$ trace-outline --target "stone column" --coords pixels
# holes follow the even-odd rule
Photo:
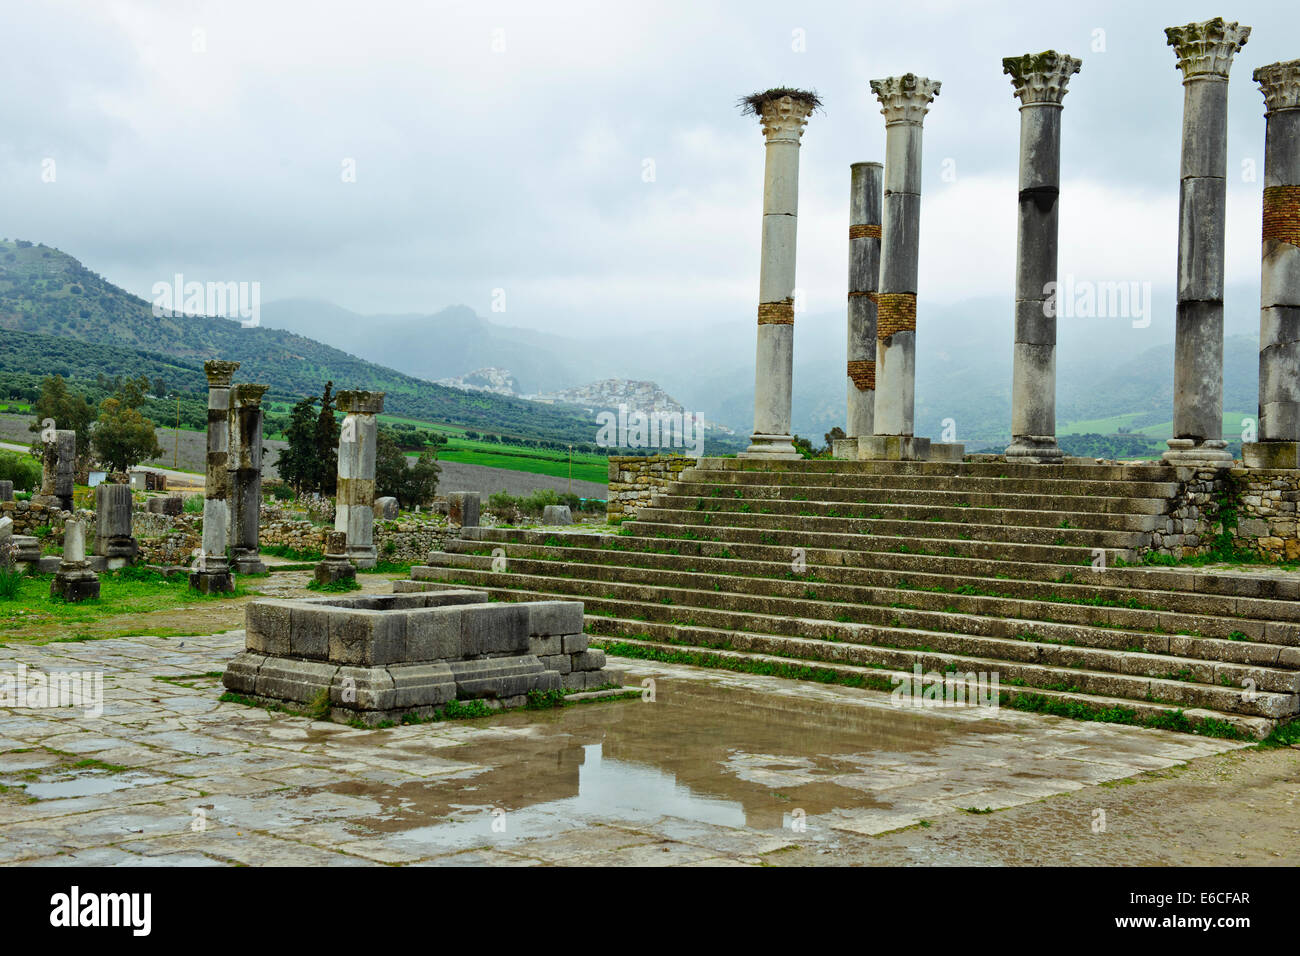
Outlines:
[[[97,574],[90,568],[85,556],[85,525],[81,519],[69,519],[65,522],[64,533],[63,554],[51,586],[51,596],[72,602],[98,598],[100,593],[100,583]]]
[[[1245,463],[1250,467],[1300,469],[1300,59],[1260,67],[1252,76],[1259,83],[1266,102],[1265,166],[1264,173],[1259,378],[1259,442],[1242,446]]]
[[[1003,72],[1011,76],[1015,94],[1020,100],[1019,208],[1012,402],[1012,443],[1006,450],[1007,459],[1035,463],[1056,463],[1064,457],[1055,437],[1056,359],[1056,299],[1047,292],[1056,285],[1058,260],[1058,213],[1061,111],[1070,76],[1080,71],[1081,60],[1049,50],[1043,53],[1003,59]]]
[[[40,493],[34,500],[49,507],[57,507],[65,511],[71,511],[75,481],[76,459],[76,432],[72,430],[58,430],[53,433],[53,438],[45,443],[42,455],[42,481]]]
[[[262,397],[270,386],[257,384],[241,384],[233,387],[229,422],[230,428],[228,470],[231,516],[231,562],[234,573],[247,574],[266,573],[267,567],[260,559],[259,538],[263,428]]]
[[[340,391],[337,395],[337,407],[346,414],[340,432],[335,529],[347,534],[347,555],[357,568],[373,568],[377,562],[377,551],[373,538],[373,512],[377,435],[377,414],[383,411],[384,392],[356,391]]]
[[[1228,77],[1233,55],[1245,45],[1251,29],[1217,19],[1165,29],[1169,45],[1174,47],[1184,78],[1184,106],[1181,163],[1177,315],[1176,319],[1173,434],[1163,460],[1170,464],[1224,466],[1232,462],[1222,437],[1224,235],[1226,196],[1227,108]]]
[[[121,568],[135,559],[138,553],[138,543],[132,534],[133,501],[131,488],[126,485],[110,484],[104,481],[96,487],[96,521],[95,554],[105,557],[105,567],[109,569]]]
[[[846,438],[834,442],[834,458],[858,458],[858,437],[873,435],[876,362],[877,292],[881,241],[883,164],[871,162],[862,162],[851,165],[847,347],[847,389]]]
[[[801,91],[771,90],[745,99],[745,108],[759,116],[766,141],[763,223],[757,337],[755,391],[755,421],[751,444],[741,456],[796,460],[801,457],[793,446],[791,433],[793,341],[799,154],[802,133],[810,116],[820,103],[814,94]]]
[[[202,568],[190,573],[190,585],[205,593],[232,591],[233,585],[227,554],[230,538],[230,515],[228,501],[229,420],[231,380],[240,363],[231,361],[211,360],[203,364],[209,387],[204,509],[203,514]]]
[[[884,175],[883,226],[877,317],[877,352],[874,435],[859,439],[861,458],[925,461],[930,455],[930,440],[914,436],[915,343],[922,158],[922,124],[933,98],[939,94],[941,83],[911,73],[870,82],[871,89],[880,101],[886,125],[886,159]]]

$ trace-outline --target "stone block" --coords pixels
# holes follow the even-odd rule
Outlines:
[[[562,676],[554,671],[548,670],[532,655],[452,662],[449,666],[456,682],[458,699],[483,697],[504,698],[526,694],[531,690],[544,690],[560,689]]]
[[[405,635],[406,646],[405,660],[411,662],[453,659],[461,656],[461,611],[453,607],[432,607],[412,611],[407,616]]]
[[[455,698],[457,689],[456,682],[448,663],[397,665],[389,668],[393,688],[391,706],[397,708],[437,707]]]
[[[146,502],[146,509],[148,513],[176,516],[183,513],[183,499],[178,495],[151,497]]]
[[[249,652],[284,656],[290,654],[291,613],[294,602],[274,599],[253,601],[245,607],[245,644]]]
[[[572,661],[572,655],[560,654],[541,656],[539,654],[538,658],[546,669],[555,671],[561,674],[568,674],[573,670]]]
[[[395,680],[386,669],[375,667],[357,667],[344,665],[338,667],[329,686],[329,697],[331,705],[350,709],[386,711],[396,706]]]
[[[461,610],[461,654],[466,657],[479,657],[489,655],[514,654],[529,654],[528,627],[529,607],[519,604],[486,604],[466,607]]]
[[[399,505],[398,500],[394,497],[386,496],[376,498],[373,505],[375,517],[385,519],[396,519],[399,515]]]
[[[479,494],[474,492],[456,492],[448,495],[448,516],[449,524],[462,527],[478,527],[480,522],[481,499]]]
[[[363,610],[336,610],[329,614],[329,659],[340,664],[378,665],[400,662],[405,651],[405,615]]]
[[[530,638],[530,647],[531,653],[540,658],[563,654],[562,636],[557,635],[542,637],[534,636]]]
[[[573,669],[583,671],[594,671],[605,667],[606,660],[604,651],[600,649],[589,649],[572,655]]]
[[[287,653],[293,656],[319,660],[330,660],[330,639],[329,612],[322,608],[296,604],[290,608],[290,630],[289,637],[290,645]],[[246,610],[246,625],[248,619]]]
[[[563,636],[562,645],[563,653],[568,654],[574,654],[586,651],[588,647],[588,636],[582,633],[574,633]]]
[[[222,683],[228,690],[243,694],[252,694],[256,692],[256,679],[261,666],[268,658],[264,655],[245,651],[238,654],[229,662],[223,675]]]
[[[1269,442],[1246,443],[1242,445],[1244,463],[1248,468],[1267,469],[1300,469],[1300,443],[1283,441],[1271,441]]]
[[[859,436],[859,460],[929,461],[930,439],[911,436],[883,435]]]
[[[546,505],[543,510],[542,523],[545,525],[571,525],[573,522],[571,511],[568,505]]]
[[[527,603],[530,613],[528,628],[529,636],[571,635],[582,631],[584,606],[581,602],[571,601],[539,601]]]
[[[10,480],[0,480],[0,501],[14,501],[14,483]]]
[[[329,690],[338,667],[333,663],[285,658],[268,658],[262,664],[257,674],[254,693],[261,696],[301,703],[312,703],[323,690]]]

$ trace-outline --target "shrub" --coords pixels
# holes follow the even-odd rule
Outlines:
[[[28,456],[24,456],[11,452],[0,451],[0,480],[9,480],[13,482],[15,488],[33,492],[40,484],[42,471],[40,464]]]

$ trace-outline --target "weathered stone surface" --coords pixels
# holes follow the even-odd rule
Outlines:
[[[465,527],[477,527],[480,522],[480,514],[481,500],[479,494],[475,492],[456,492],[448,495],[448,519],[450,524]]]
[[[542,523],[548,525],[571,525],[573,520],[570,508],[566,505],[548,505],[543,508]]]
[[[542,601],[529,603],[530,613],[528,631],[531,636],[567,635],[581,632],[583,628],[583,603],[575,601]]]
[[[398,501],[394,496],[377,497],[374,502],[374,511],[376,517],[389,520],[398,518],[399,514],[399,505]]]

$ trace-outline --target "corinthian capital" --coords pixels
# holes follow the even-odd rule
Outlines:
[[[1081,60],[1053,50],[1002,59],[1003,72],[1010,75],[1015,93],[1024,105],[1037,104],[1060,104],[1066,92],[1070,76],[1080,71]]]
[[[1253,79],[1260,85],[1265,101],[1267,113],[1292,109],[1300,109],[1300,59],[1269,64],[1256,69],[1253,74]]]
[[[870,87],[881,103],[881,111],[886,120],[886,125],[897,123],[921,124],[934,97],[939,94],[941,83],[908,72],[908,74],[870,81]]]
[[[1177,67],[1183,71],[1185,81],[1193,78],[1206,76],[1227,79],[1231,67],[1233,55],[1246,44],[1252,28],[1219,18],[1191,23],[1184,26],[1166,28],[1167,43],[1174,48],[1178,58]]]
[[[235,361],[209,360],[204,363],[204,370],[210,387],[229,387],[234,373],[239,367],[240,363]]]
[[[768,142],[786,141],[798,143],[809,118],[813,112],[821,106],[821,101],[815,92],[786,88],[775,88],[740,99],[742,113],[758,115],[763,132]]]

